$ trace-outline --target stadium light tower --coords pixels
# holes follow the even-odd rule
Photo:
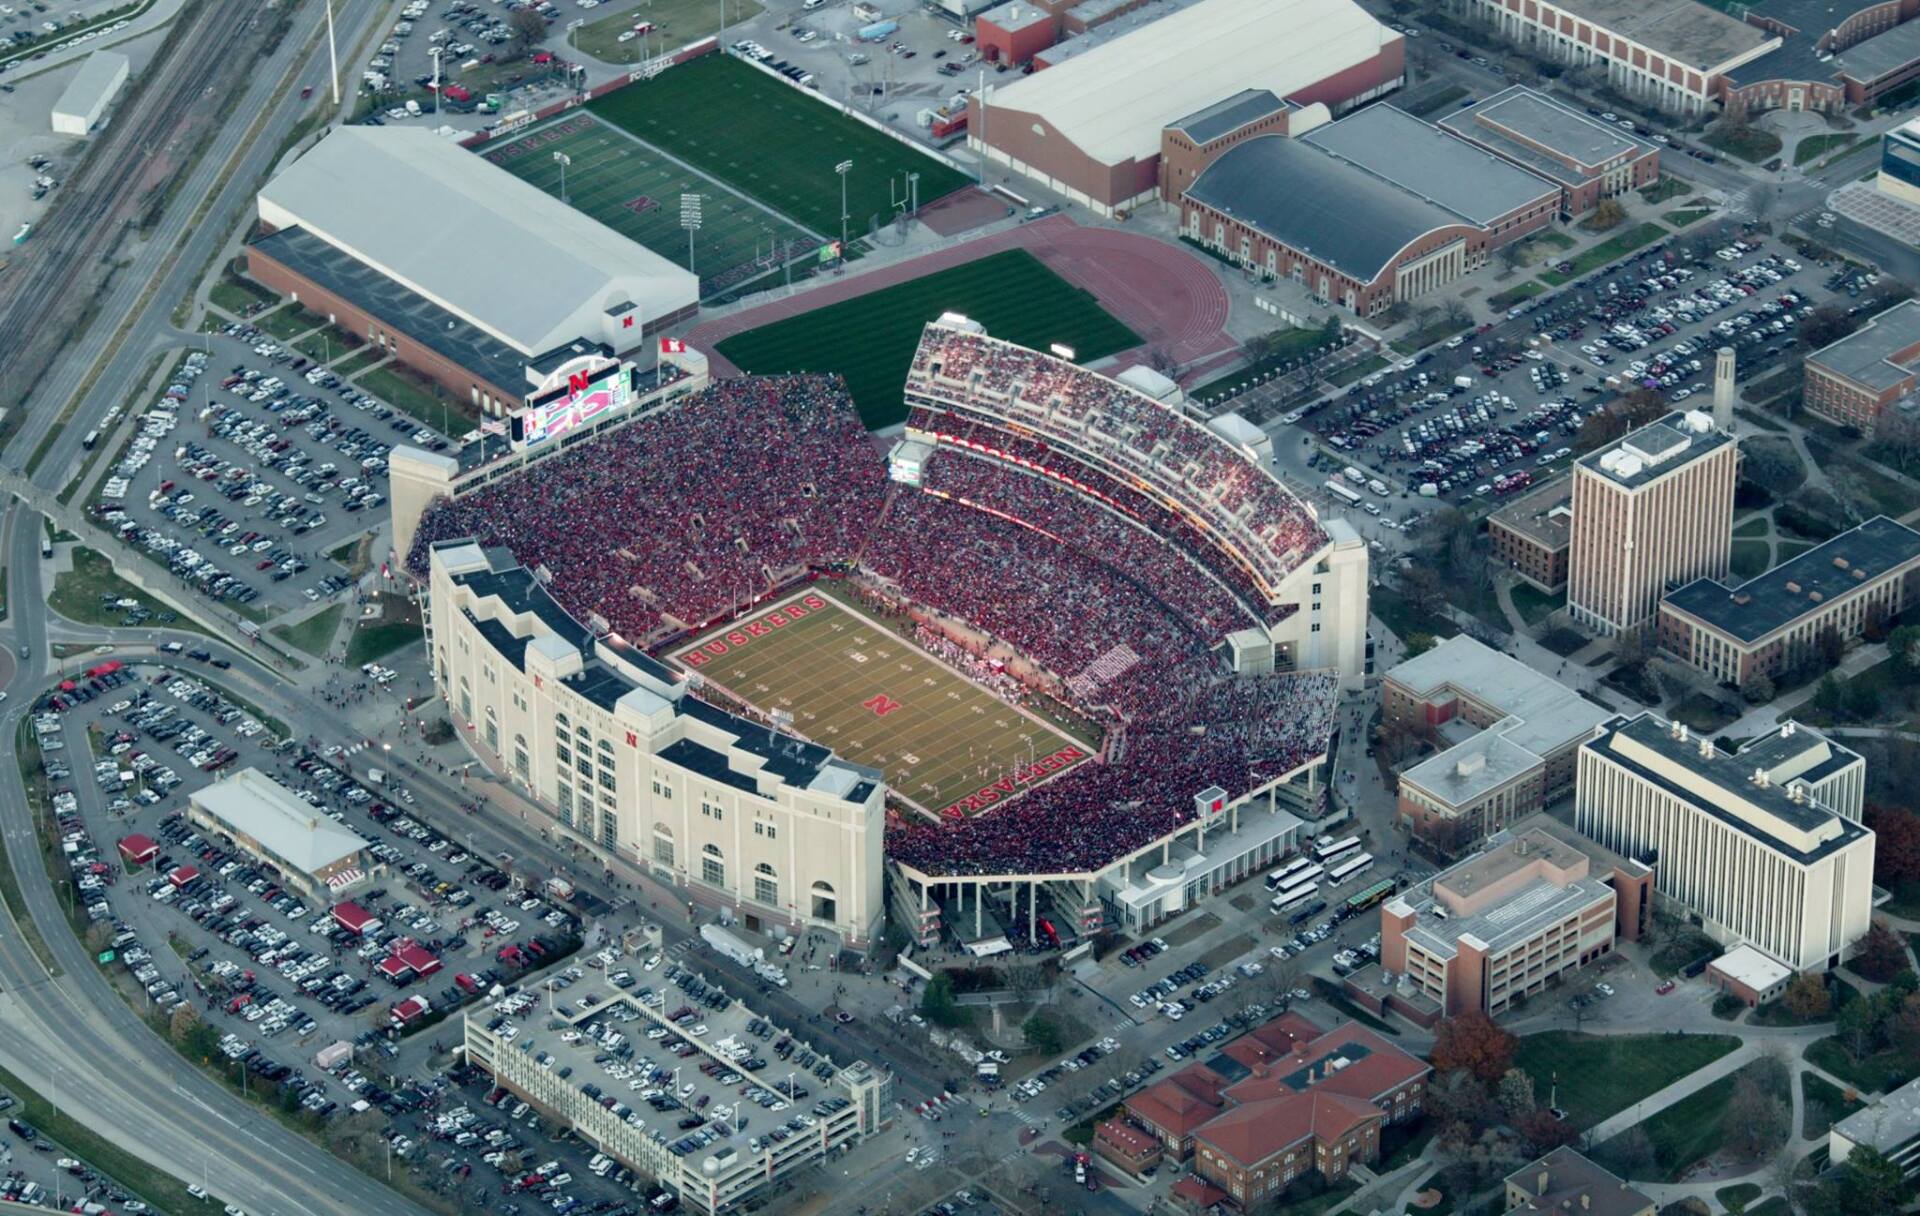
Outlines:
[[[841,261],[845,261],[848,233],[847,176],[854,164],[850,159],[839,162],[835,167],[835,172],[840,178],[842,189],[842,238],[840,250]]]
[[[566,169],[571,163],[570,158],[565,152],[555,151],[552,155],[553,161],[560,166],[560,197],[563,204],[569,202],[566,185]]]

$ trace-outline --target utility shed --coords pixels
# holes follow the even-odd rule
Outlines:
[[[51,118],[52,129],[55,133],[84,137],[89,134],[130,76],[130,63],[126,55],[101,49],[87,57],[53,108]]]

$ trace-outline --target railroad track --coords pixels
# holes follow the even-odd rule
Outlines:
[[[146,188],[141,184],[150,160],[181,135],[195,105],[208,106],[222,75],[236,70],[236,49],[246,46],[259,23],[273,13],[241,0],[204,0],[185,9],[179,19],[191,23],[168,43],[172,52],[149,66],[150,82],[98,137],[99,142],[65,186],[58,204],[35,230],[0,287],[0,335],[21,335],[20,341],[0,340],[0,381],[17,401],[26,402],[36,378],[35,369],[47,366],[73,335],[59,331],[85,316],[86,305],[62,296],[78,290],[90,296],[106,289],[107,277],[99,264],[112,255]]]

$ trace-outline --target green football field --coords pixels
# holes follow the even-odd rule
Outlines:
[[[1025,250],[1011,250],[741,333],[718,342],[717,350],[745,372],[837,372],[844,376],[864,424],[873,430],[905,420],[904,380],[924,324],[952,310],[981,323],[992,336],[1044,351],[1055,342],[1071,347],[1083,363],[1139,345],[1139,337],[1101,307],[1092,294],[1067,282]]]
[[[762,711],[785,710],[793,714],[792,730],[852,761],[882,770],[895,793],[934,814],[998,781],[1012,790],[1065,770],[1089,756],[1085,745],[987,692],[882,625],[817,592],[805,592],[708,635],[674,656],[703,678]],[[1035,761],[1056,757],[1046,774],[1035,773]],[[786,616],[797,603],[803,615]]]
[[[703,298],[779,265],[774,256],[777,244],[796,260],[808,256],[823,242],[708,177],[690,171],[613,126],[585,113],[572,113],[503,143],[487,145],[484,158],[554,197],[560,197],[563,168],[566,200],[576,209],[683,267],[688,263],[687,233],[681,226],[680,203],[682,193],[702,194],[701,226],[695,236],[694,266],[700,277]],[[554,159],[555,152],[568,158],[564,167]]]
[[[841,182],[834,166],[845,160],[854,163],[846,178],[848,233],[853,240],[867,234],[871,220],[890,221],[893,197],[904,197],[903,173],[919,173],[919,200],[923,206],[971,183],[973,179],[895,138],[843,114],[810,93],[727,55],[712,53],[588,103],[590,111],[815,232],[837,240],[841,231]]]

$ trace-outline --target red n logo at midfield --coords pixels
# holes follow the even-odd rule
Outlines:
[[[863,702],[863,707],[869,709],[877,716],[884,716],[902,707],[902,705],[885,694],[879,694]]]

